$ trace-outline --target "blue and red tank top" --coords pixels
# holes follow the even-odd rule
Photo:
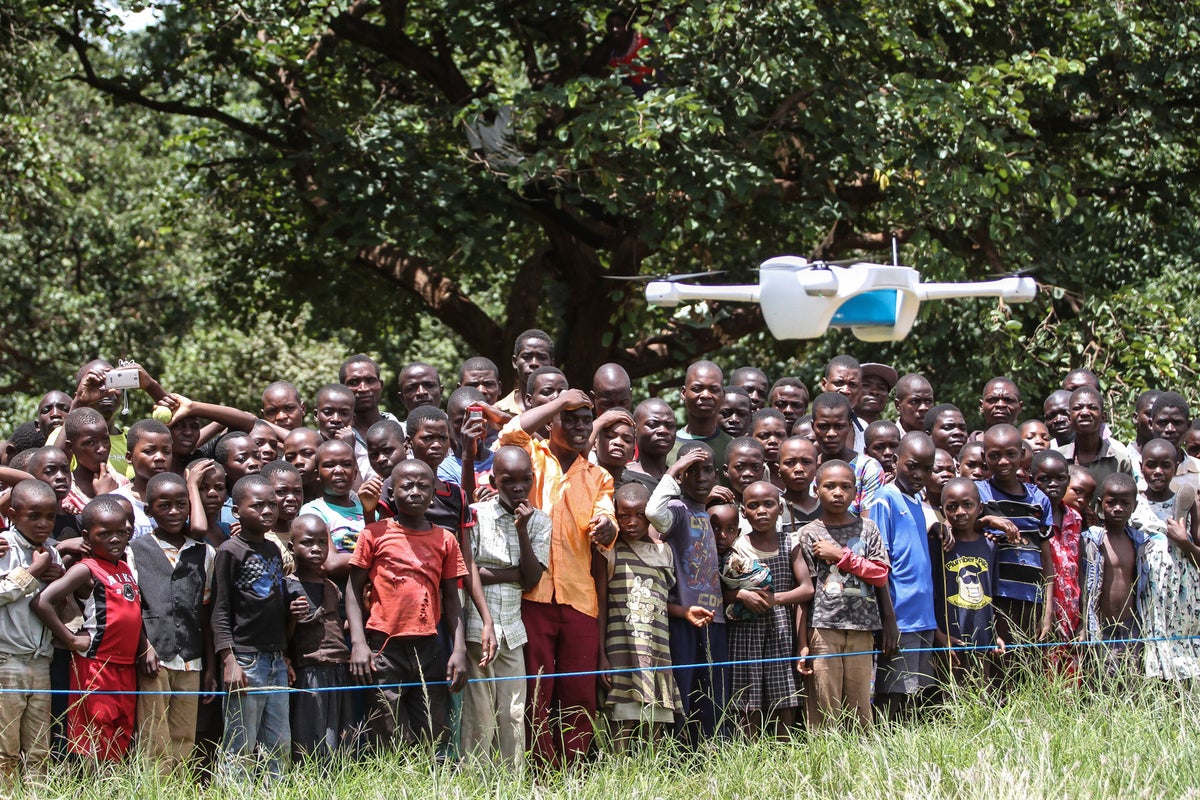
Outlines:
[[[93,659],[119,664],[135,664],[142,625],[141,598],[136,581],[125,560],[115,563],[100,559],[86,558],[80,562],[90,568],[94,581],[90,594],[84,601],[82,630],[91,637],[91,646],[80,655]]]

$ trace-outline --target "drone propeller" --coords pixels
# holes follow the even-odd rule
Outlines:
[[[1040,265],[1031,265],[1004,273],[997,277],[1003,278],[1014,277],[1018,278],[1030,276],[1034,276],[1041,267]]]
[[[676,282],[724,274],[725,270],[719,270],[664,276],[646,276],[642,275],[628,276],[606,275],[601,277],[607,280],[635,282]]]

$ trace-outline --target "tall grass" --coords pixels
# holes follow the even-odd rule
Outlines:
[[[666,739],[651,743],[633,755],[617,756],[602,751],[592,763],[569,771],[539,776],[472,767],[434,766],[427,753],[395,753],[323,766],[298,765],[265,793],[261,787],[202,786],[189,777],[160,778],[151,767],[135,762],[95,773],[57,765],[46,779],[16,788],[15,797],[89,799],[238,797],[391,799],[496,797],[523,800],[558,797],[630,800],[668,798],[699,800],[848,797],[927,800],[940,797],[987,800],[1047,798],[1123,798],[1200,797],[1200,700],[1193,688],[1136,680],[1121,690],[1101,692],[1037,681],[1024,685],[1002,704],[980,691],[961,691],[919,723],[878,727],[866,733],[835,731],[812,735],[800,733],[788,743],[762,739],[715,742],[697,752],[685,752]]]

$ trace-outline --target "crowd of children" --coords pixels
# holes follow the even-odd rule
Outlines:
[[[501,398],[501,371],[485,357],[464,361],[442,410],[445,377],[426,364],[408,364],[397,377],[404,421],[380,409],[384,380],[372,359],[354,355],[308,405],[290,382],[273,382],[263,391],[261,416],[167,392],[142,367],[124,367],[156,404],[154,417],[122,427],[107,361],[83,365],[72,393],[48,392],[34,420],[13,430],[0,451],[0,764],[7,779],[44,770],[51,753],[92,761],[120,761],[135,751],[167,771],[205,759],[228,781],[276,777],[295,759],[325,760],[398,745],[426,746],[440,759],[561,766],[587,759],[600,725],[617,751],[669,732],[686,748],[722,736],[910,719],[960,682],[1000,693],[1033,674],[1074,682],[1120,680],[1136,673],[1171,681],[1200,677],[1200,462],[1188,452],[1200,444],[1185,398],[1167,390],[1136,397],[1136,440],[1113,439],[1096,375],[1075,369],[1032,416],[1016,383],[1000,376],[984,383],[974,433],[962,408],[938,403],[927,379],[841,354],[826,365],[812,392],[802,379],[696,361],[682,379],[680,416],[660,397],[636,401],[625,370],[604,364],[587,391],[569,386],[546,333],[531,329],[513,345],[516,388]]]

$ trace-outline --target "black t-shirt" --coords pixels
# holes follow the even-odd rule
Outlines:
[[[996,579],[997,548],[996,543],[982,536],[973,541],[956,541],[949,553],[937,548],[932,559],[934,574],[935,610],[940,628],[967,645],[992,647],[995,643],[993,626],[994,618],[993,599]]]

